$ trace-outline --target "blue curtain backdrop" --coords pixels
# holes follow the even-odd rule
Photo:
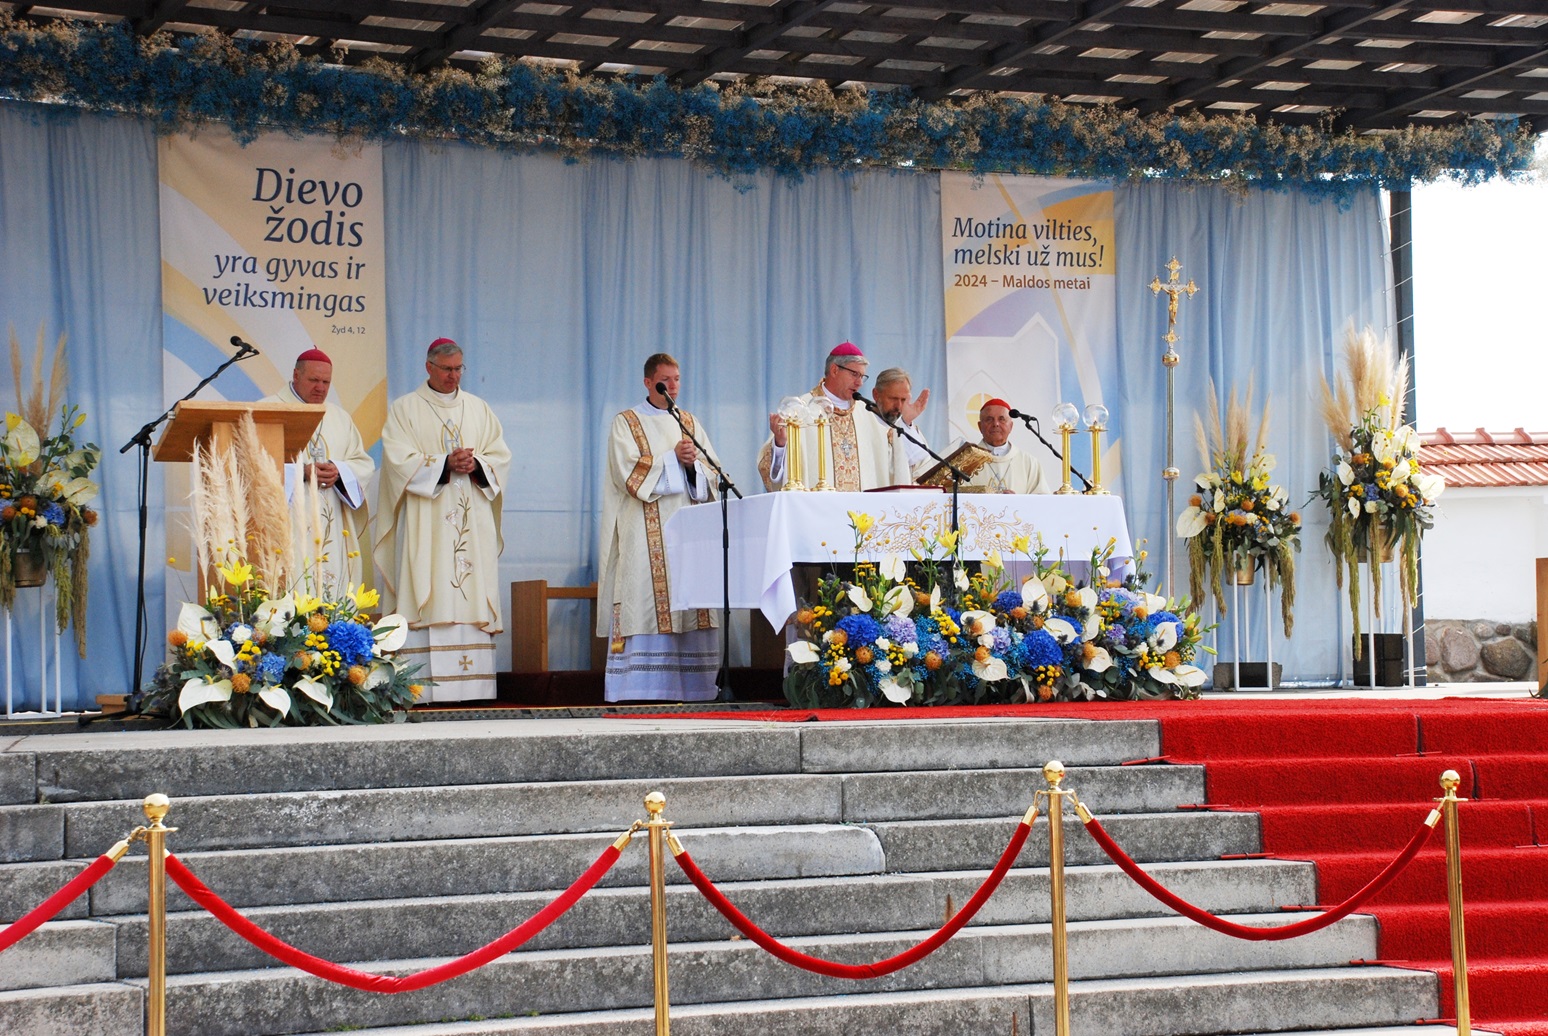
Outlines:
[[[463,384],[495,405],[516,455],[506,505],[502,578],[582,584],[595,578],[601,438],[612,414],[640,398],[642,359],[662,349],[684,364],[683,404],[698,414],[744,492],[759,489],[753,461],[777,399],[816,384],[823,354],[840,339],[857,340],[880,367],[903,365],[919,387],[945,388],[938,182],[934,175],[820,174],[795,185],[764,176],[736,186],[672,159],[572,164],[547,156],[512,157],[454,144],[395,143],[386,147],[390,389],[395,396],[418,383],[425,344],[443,334],[463,342],[470,371]],[[1329,369],[1346,324],[1386,326],[1384,239],[1377,196],[1363,196],[1349,210],[1288,194],[1234,194],[1145,184],[1117,189],[1119,370],[1104,376],[1127,418],[1121,491],[1136,536],[1149,538],[1152,570],[1159,568],[1164,521],[1164,377],[1159,361],[1166,309],[1145,286],[1174,253],[1203,291],[1183,306],[1178,387],[1179,504],[1198,465],[1190,424],[1210,374],[1223,389],[1253,376],[1275,404],[1273,448],[1294,503],[1304,501],[1329,450],[1314,404],[1318,373]],[[130,682],[135,552],[134,464],[116,449],[161,409],[159,243],[154,135],[138,121],[88,116],[54,120],[32,106],[0,104],[0,316],[30,349],[41,323],[49,336],[70,335],[73,398],[91,414],[85,430],[104,447],[102,520],[93,542],[89,665],[66,660],[65,707],[87,707],[97,693],[122,693]],[[1346,626],[1316,521],[1307,530],[1294,652],[1277,643],[1289,677],[1315,681],[1340,675]],[[37,707],[37,591],[24,591],[15,618],[17,708]],[[151,661],[160,658],[163,605],[186,591],[163,580],[159,515],[152,513],[150,560]],[[554,609],[555,665],[581,665],[587,635],[582,611]],[[933,405],[921,423],[933,443],[946,436],[941,408]],[[1262,656],[1262,609],[1258,604],[1247,655]]]

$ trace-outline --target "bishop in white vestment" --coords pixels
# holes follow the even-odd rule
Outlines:
[[[983,438],[980,445],[994,457],[964,483],[963,487],[981,487],[990,493],[1031,494],[1049,492],[1040,463],[1008,441],[1012,426],[1008,403],[996,398],[981,404],[979,415],[979,428]]]
[[[835,408],[829,423],[830,456],[827,461],[829,479],[837,491],[855,492],[912,482],[906,451],[895,432],[853,398],[866,381],[867,360],[856,345],[846,342],[836,347],[827,357],[822,384],[798,398],[805,403],[824,398]],[[770,414],[771,435],[760,451],[758,466],[766,491],[781,489],[787,480],[785,422],[776,414]],[[814,422],[800,428],[803,478],[809,489],[817,482],[819,474],[818,431]]]
[[[495,698],[493,635],[503,630],[497,562],[504,545],[501,533],[502,494],[511,458],[500,422],[486,402],[460,389],[464,355],[454,341],[439,338],[431,347],[426,365],[428,383],[392,402],[383,431],[383,457],[376,514],[375,559],[382,582],[383,611],[402,613],[409,622],[410,638],[402,653],[411,661],[425,661],[434,685],[422,700],[432,702]]]
[[[301,585],[308,593],[330,600],[341,600],[351,588],[363,585],[366,566],[368,509],[365,490],[376,467],[350,414],[343,407],[327,401],[332,371],[331,358],[315,347],[298,355],[290,383],[280,392],[266,398],[262,402],[321,404],[327,409],[308,445],[306,462],[285,464],[286,498],[293,498],[305,479],[315,475],[318,486],[318,515],[322,544],[297,542],[297,557],[306,560]]]
[[[667,407],[681,383],[679,365],[668,354],[652,355],[645,363],[646,401],[614,417],[609,439],[600,534],[597,635],[609,639],[604,692],[607,701],[644,700],[697,701],[714,699],[720,654],[715,615],[707,610],[672,611],[662,530],[669,519],[680,508],[715,498],[714,476]],[[684,425],[714,458],[709,438],[690,412],[679,410]]]

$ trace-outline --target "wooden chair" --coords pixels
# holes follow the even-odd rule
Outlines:
[[[597,614],[597,583],[584,587],[551,587],[545,579],[512,582],[510,611],[512,640],[511,659],[512,671],[516,673],[549,672],[548,605],[553,600],[590,600],[590,629],[595,629]],[[591,640],[590,671],[602,671],[605,667],[607,640],[593,635]]]

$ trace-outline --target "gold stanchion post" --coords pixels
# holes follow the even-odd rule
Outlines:
[[[1461,847],[1457,804],[1465,800],[1457,798],[1456,791],[1461,779],[1458,771],[1446,770],[1439,779],[1445,795],[1440,800],[1445,826],[1446,840],[1448,899],[1457,1020],[1457,1036],[1471,1036],[1470,1011],[1463,909],[1461,862]]]
[[[149,971],[146,1036],[165,1036],[166,964],[166,901],[165,870],[166,836],[177,829],[164,826],[163,821],[170,808],[170,800],[165,794],[155,793],[144,798],[142,808],[151,825],[144,831],[149,855],[148,944]]]
[[[650,792],[643,801],[650,818],[646,825],[649,836],[649,869],[652,925],[652,947],[656,1036],[670,1036],[667,949],[667,928],[664,868],[665,841],[672,824],[661,816],[665,807],[665,797],[659,792]]]
[[[1043,774],[1049,788],[1045,793],[1049,801],[1048,816],[1050,835],[1050,866],[1051,932],[1056,1036],[1070,1036],[1069,987],[1065,908],[1063,831],[1064,799],[1071,794],[1061,787],[1066,772],[1062,762],[1054,760],[1044,764]]]

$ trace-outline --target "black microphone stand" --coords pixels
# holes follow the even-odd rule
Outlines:
[[[136,602],[134,672],[125,715],[138,714],[138,698],[141,688],[148,633],[145,586],[148,519],[148,486],[149,462],[153,434],[174,412],[180,403],[190,399],[215,380],[232,364],[258,354],[258,350],[243,343],[236,352],[158,417],[146,424],[120,448],[121,455],[133,448],[139,446],[138,495],[138,558]],[[108,714],[103,713],[95,716],[81,716],[77,722],[81,727]]]
[[[1062,463],[1064,459],[1062,452],[1045,438],[1041,435],[1038,419],[1028,414],[1012,409],[1009,413],[1010,417],[1020,419],[1028,430],[1059,459]],[[1071,465],[1070,472],[1079,478],[1088,491],[1093,485],[1089,479]]]
[[[729,580],[730,547],[729,530],[729,495],[734,494],[739,500],[744,498],[720,464],[699,441],[684,421],[673,397],[663,391],[661,395],[666,401],[668,410],[677,422],[685,437],[693,443],[699,456],[716,472],[722,522],[722,562],[723,594],[721,624],[722,643],[720,668],[716,678],[717,702],[729,702],[734,700],[730,684],[730,644],[729,637],[730,615]]]
[[[947,468],[952,477],[951,504],[951,528],[954,538],[960,536],[959,513],[959,488],[965,477],[962,471],[916,436],[907,430],[900,420],[890,418],[870,399],[856,392],[855,398],[886,425],[920,448],[930,457]],[[950,571],[950,585],[947,596],[954,602],[957,593],[955,580],[956,554],[954,550]]]

